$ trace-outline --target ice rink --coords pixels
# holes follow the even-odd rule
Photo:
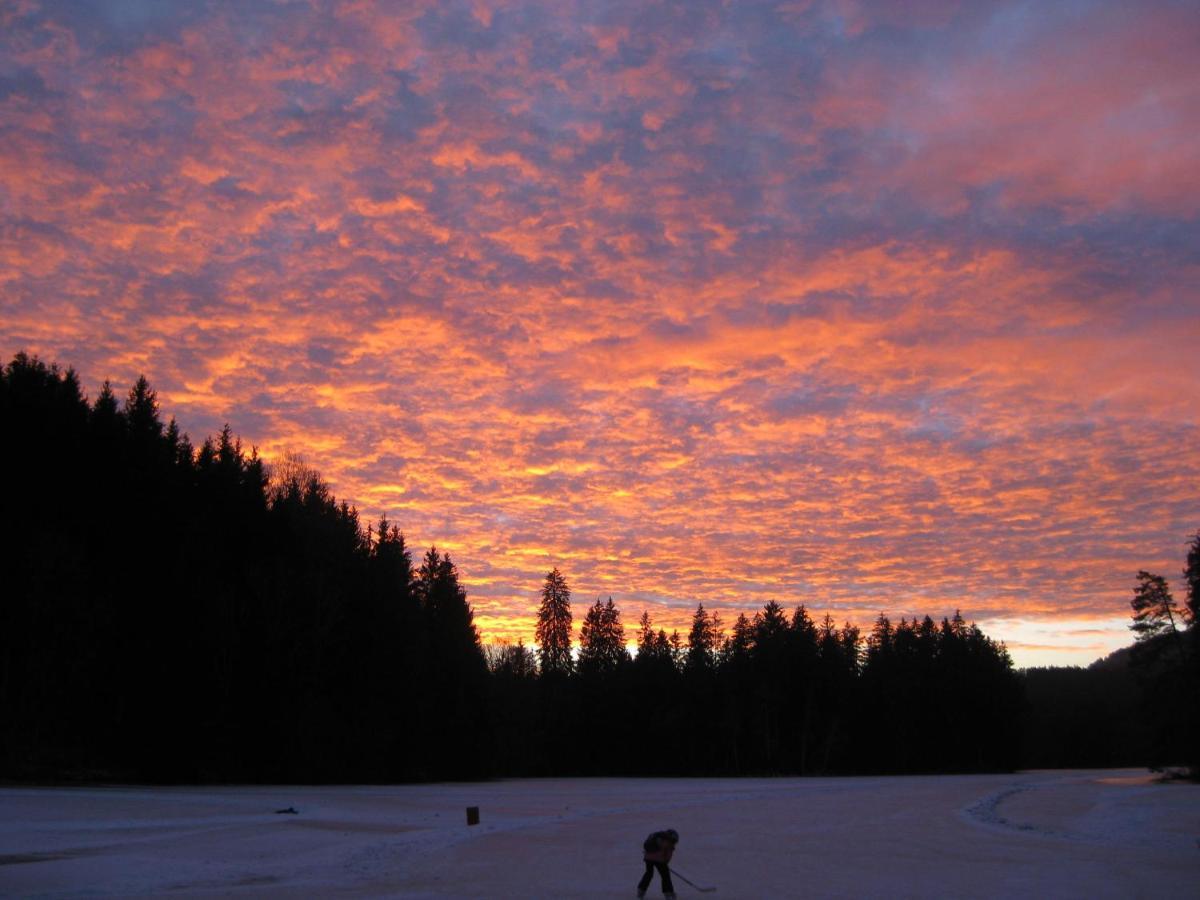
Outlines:
[[[682,834],[673,868],[725,898],[844,897],[1200,897],[1200,785],[1154,783],[1144,771],[1021,772],[1015,775],[782,779],[555,779],[410,786],[0,789],[0,895],[18,897],[139,896],[632,898],[642,870],[640,843],[649,832],[670,827]],[[467,827],[467,806],[480,807],[481,824]],[[679,897],[701,895],[677,881]]]

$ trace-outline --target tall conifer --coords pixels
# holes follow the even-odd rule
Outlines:
[[[573,671],[573,663],[571,653],[571,631],[572,619],[570,603],[570,591],[567,581],[558,569],[554,568],[547,574],[541,593],[541,599],[536,628],[536,640],[542,675],[550,678],[565,677]]]

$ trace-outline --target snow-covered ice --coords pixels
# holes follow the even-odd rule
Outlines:
[[[698,884],[717,886],[717,897],[1200,897],[1200,785],[1157,785],[1142,771],[1017,773],[1013,775],[794,779],[548,779],[405,786],[4,789],[0,791],[0,895],[52,897],[167,895],[174,897],[631,897],[642,871],[640,844],[647,833],[672,826],[682,834],[673,867]],[[467,827],[465,807],[480,806],[481,825]],[[677,882],[681,898],[692,890]],[[275,814],[290,806],[297,815]]]

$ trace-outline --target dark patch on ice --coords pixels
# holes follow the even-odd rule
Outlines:
[[[963,810],[966,816],[983,824],[1044,837],[1067,839],[1075,837],[1066,833],[1026,823],[1012,821],[1001,814],[999,808],[1004,801],[1016,795],[1033,789],[1033,785],[1021,784],[991,794]]]
[[[288,827],[296,827],[345,832],[390,834],[418,830],[418,826],[378,822],[367,822],[351,820],[328,820],[296,819],[288,821]]]
[[[249,875],[240,879],[236,882],[237,886],[248,886],[272,884],[280,882],[280,878],[276,876],[262,875]]]
[[[1000,825],[1014,827],[1012,823],[999,814],[999,806],[1006,799],[1027,790],[1027,786],[1021,785],[1003,790],[985,797],[966,809],[966,813],[972,817],[986,824]],[[1025,826],[1024,830],[1029,827]]]
[[[0,866],[24,864],[52,861],[70,858],[76,854],[64,852],[55,852],[39,853],[29,853],[0,855]]]
[[[178,882],[168,885],[161,890],[167,892],[224,891],[232,888],[264,886],[281,883],[283,879],[278,876],[268,875],[248,874],[234,880],[228,879],[214,879]]]

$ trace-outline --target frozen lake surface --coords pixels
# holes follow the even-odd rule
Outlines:
[[[726,898],[843,897],[1199,897],[1200,893],[1200,785],[1158,785],[1141,771],[1019,773],[1014,775],[792,779],[555,779],[410,786],[0,789],[0,895],[24,897],[73,897],[159,895],[178,897],[634,897],[644,835],[670,826],[682,833],[673,868]],[[467,827],[465,807],[480,806],[481,824]],[[678,896],[701,896],[677,881]],[[649,896],[660,896],[657,878]]]

